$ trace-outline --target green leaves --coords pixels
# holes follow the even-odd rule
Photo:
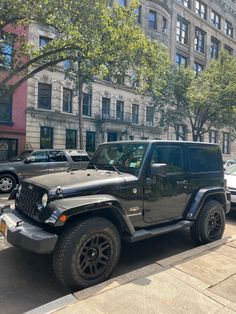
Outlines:
[[[161,97],[156,98],[157,106],[164,111],[163,118],[167,126],[171,126],[176,130],[178,125],[184,125],[190,127],[190,131],[194,140],[199,140],[200,136],[212,129],[220,130],[226,127],[234,130],[236,123],[235,113],[236,101],[236,60],[225,51],[222,51],[218,60],[213,60],[208,66],[200,75],[196,77],[190,68],[175,68],[170,71],[168,78],[168,83]]]

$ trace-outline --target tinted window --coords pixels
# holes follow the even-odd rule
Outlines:
[[[75,156],[70,156],[73,161],[75,162],[86,161],[90,161],[90,158],[87,156],[77,156],[73,155]]]
[[[182,149],[179,147],[165,146],[160,146],[156,145],[153,154],[151,163],[163,163],[167,164],[167,172],[170,173],[182,172],[183,170],[183,156]]]
[[[218,147],[191,147],[189,150],[190,168],[191,172],[205,172],[218,171],[222,170],[223,165],[222,162],[221,155],[219,151]]]
[[[66,157],[64,153],[65,152],[59,151],[49,151],[49,161],[52,162],[63,162],[67,161]]]

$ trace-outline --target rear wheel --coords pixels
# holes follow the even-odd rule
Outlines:
[[[16,181],[15,177],[10,174],[6,174],[8,173],[0,175],[0,193],[7,193],[11,192],[16,185]]]
[[[84,288],[97,284],[109,278],[117,263],[120,255],[120,237],[118,232],[114,225],[109,221],[103,218],[96,217],[84,221],[65,230],[65,231],[60,237],[53,255],[53,264],[55,273],[57,277],[63,285],[72,290]]]
[[[194,240],[195,241],[200,244],[203,244],[215,241],[222,238],[224,232],[225,226],[225,213],[223,207],[218,201],[212,200],[204,204],[203,208],[202,208],[196,221],[190,229],[191,235]]]

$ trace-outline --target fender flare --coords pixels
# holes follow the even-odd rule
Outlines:
[[[97,195],[90,195],[74,197],[56,200],[49,203],[47,207],[51,212],[51,215],[45,222],[56,227],[64,226],[64,223],[58,221],[59,216],[63,214],[69,217],[78,215],[84,213],[95,212],[93,211],[99,210],[112,209],[119,217],[123,222],[127,230],[132,235],[135,231],[126,212],[118,200],[114,197],[110,195],[104,194]]]
[[[220,201],[226,213],[227,209],[227,199],[225,189],[222,187],[210,187],[208,188],[203,188],[198,191],[195,196],[191,201],[190,199],[190,207],[187,207],[186,214],[186,219],[191,220],[195,220],[197,217],[205,202],[207,198],[213,196],[212,199],[214,199]]]

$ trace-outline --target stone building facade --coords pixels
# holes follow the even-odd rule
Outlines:
[[[172,64],[185,64],[194,68],[196,72],[202,71],[211,58],[216,57],[221,48],[225,48],[236,57],[236,6],[234,1],[224,0],[178,0],[174,1],[162,0],[142,0],[137,11],[137,19],[144,30],[151,38],[161,40],[168,48]],[[96,81],[91,85],[84,89],[83,117],[84,123],[83,128],[84,146],[88,152],[93,152],[98,145],[104,141],[134,139],[176,139],[176,135],[172,129],[166,130],[161,126],[159,113],[154,110],[150,96],[141,96],[136,93],[133,82],[120,86],[115,86],[107,81]],[[49,147],[60,148],[79,148],[78,102],[77,96],[72,93],[73,87],[71,82],[65,78],[63,63],[56,68],[49,69],[39,73],[28,81],[28,94],[26,118],[26,143],[28,147],[37,148]],[[230,139],[230,134],[226,132],[220,133],[214,130],[210,134],[205,136],[204,141],[221,142],[223,152],[227,158],[236,156],[236,146]],[[53,34],[49,28],[30,25],[29,39],[37,46],[52,38]],[[128,1],[120,1],[120,5],[128,5]]]

